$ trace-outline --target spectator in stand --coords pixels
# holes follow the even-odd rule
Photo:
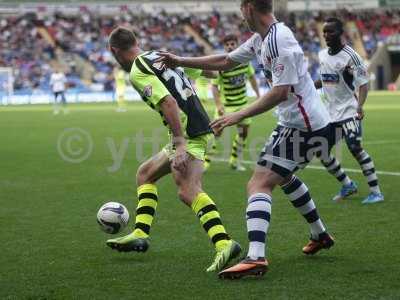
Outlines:
[[[86,9],[82,9],[81,13],[73,16],[65,15],[60,12],[50,15],[39,15],[31,14],[9,17],[0,17],[0,66],[13,66],[15,79],[14,86],[15,90],[30,91],[35,87],[40,90],[48,90],[49,77],[53,71],[51,66],[54,59],[65,62],[68,71],[66,75],[78,88],[85,88],[80,78],[82,74],[76,63],[78,59],[91,65],[94,71],[93,82],[97,85],[109,90],[113,83],[112,73],[114,62],[106,47],[108,34],[118,25],[136,28],[144,50],[153,49],[165,49],[183,56],[199,56],[204,50],[185,30],[185,26],[190,26],[196,31],[217,51],[222,51],[220,45],[225,34],[232,33],[241,37],[241,42],[247,40],[251,35],[239,14],[233,13],[221,13],[169,15],[164,12],[155,12],[148,14],[142,12],[135,14],[127,10],[113,16],[96,16]],[[400,10],[393,10],[387,11],[364,11],[357,13],[345,11],[336,12],[336,16],[348,21],[354,21],[362,35],[367,53],[371,57],[381,43],[394,34],[400,34]],[[280,13],[277,18],[286,23],[294,32],[308,56],[311,74],[316,74],[316,56],[320,48],[317,21],[323,20],[326,15],[322,12],[317,13]],[[39,34],[38,27],[44,27],[55,42],[55,47]],[[63,49],[62,53],[57,48]]]

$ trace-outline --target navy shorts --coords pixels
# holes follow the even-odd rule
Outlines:
[[[298,129],[279,126],[274,130],[263,149],[257,162],[258,166],[265,167],[285,178],[299,169],[305,168],[310,161],[316,156],[326,155],[329,154],[333,140],[331,134],[332,132],[330,124],[328,126],[319,130],[311,132],[302,131]]]
[[[349,149],[354,149],[361,146],[362,138],[362,122],[358,118],[354,117],[338,122],[334,122],[330,124],[331,128],[331,137],[335,137],[332,141],[333,144],[332,147],[340,141],[344,139]]]

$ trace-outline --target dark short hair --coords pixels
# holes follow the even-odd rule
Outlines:
[[[271,13],[273,10],[273,0],[241,0],[241,6],[245,5],[249,3],[253,4],[254,7],[261,13]]]
[[[233,34],[229,34],[227,35],[223,38],[223,42],[224,44],[230,41],[234,41],[237,42],[239,41],[237,35]]]
[[[337,30],[341,32],[344,32],[344,26],[343,22],[339,19],[335,17],[330,17],[325,20],[325,23],[334,23]]]
[[[127,50],[136,45],[137,43],[137,39],[135,34],[133,30],[127,29],[129,28],[119,26],[112,31],[109,37],[109,46],[123,50]]]

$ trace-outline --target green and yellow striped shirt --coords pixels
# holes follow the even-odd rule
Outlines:
[[[221,71],[216,79],[214,79],[212,83],[217,86],[219,90],[222,103],[226,106],[239,106],[247,104],[247,89],[246,85],[250,77],[251,77],[255,74],[255,70],[250,63],[245,65],[240,65],[230,70],[225,71]]]

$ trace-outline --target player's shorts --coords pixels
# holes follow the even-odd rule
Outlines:
[[[257,165],[263,167],[270,169],[284,178],[295,172],[299,169],[305,168],[310,161],[316,156],[326,155],[329,154],[330,146],[330,126],[329,126],[313,132],[309,132],[298,130],[298,129],[279,126],[274,130],[261,153]]]
[[[235,106],[224,106],[225,112],[227,114],[233,113],[241,110],[247,107],[247,104],[243,105]],[[247,118],[247,119],[242,120],[238,125],[248,126],[252,123],[252,119],[251,118]],[[217,109],[216,109],[214,113],[214,119],[216,119],[219,117]]]
[[[187,153],[188,153],[193,157],[199,160],[204,161],[205,159],[206,152],[208,148],[209,144],[213,139],[213,135],[211,134],[206,134],[195,138],[191,138],[187,139]],[[172,142],[170,142],[164,147],[162,151],[164,151],[169,158],[172,159],[175,153],[175,150],[173,146]]]
[[[337,144],[340,140],[344,139],[346,143],[350,149],[355,149],[361,146],[362,139],[362,122],[358,118],[354,117],[338,122],[334,122],[330,124],[331,128],[331,136],[335,138],[332,141],[333,145]]]

